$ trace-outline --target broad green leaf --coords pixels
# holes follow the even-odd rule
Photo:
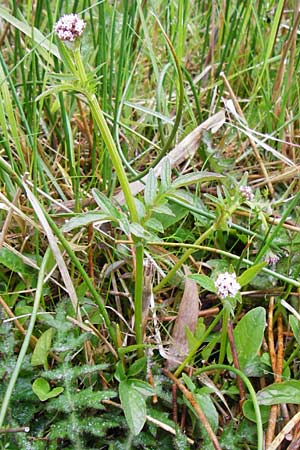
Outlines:
[[[32,386],[33,391],[38,397],[41,401],[45,401],[51,398],[56,397],[61,394],[64,390],[64,388],[62,387],[56,387],[51,390],[48,381],[42,378],[37,378],[34,382]]]
[[[132,377],[137,375],[142,371],[146,369],[147,359],[145,356],[138,359],[131,364],[127,372],[128,377]]]
[[[31,360],[31,364],[34,366],[43,365],[46,371],[48,368],[48,356],[51,346],[54,328],[50,328],[44,332],[40,337],[37,342],[33,352]]]
[[[140,219],[144,218],[146,214],[146,210],[143,202],[136,198],[134,198],[134,200],[138,215],[139,219]]]
[[[119,384],[119,395],[121,403],[125,416],[128,425],[131,431],[134,435],[138,435],[142,429],[145,423],[146,419],[146,405],[144,397],[141,393],[137,391],[131,383],[127,380],[122,380]]]
[[[130,383],[132,387],[142,395],[145,397],[149,396],[153,396],[155,393],[155,392],[151,385],[147,382],[138,379],[134,379],[132,378],[128,380],[128,383]]]
[[[258,352],[261,347],[266,323],[266,314],[265,309],[260,306],[249,311],[238,323],[234,331],[234,340],[239,360],[239,363],[242,370],[257,356]],[[228,358],[231,363],[232,360],[232,354],[228,345]]]
[[[154,218],[150,218],[145,222],[145,226],[157,232],[164,232],[164,230],[163,226],[159,220]]]
[[[290,325],[295,338],[299,346],[300,344],[300,323],[295,316],[291,315],[289,317],[289,323]]]
[[[285,403],[300,404],[300,380],[289,380],[278,383],[274,383],[268,386],[257,393],[257,400],[260,405],[271,405]]]
[[[103,223],[109,222],[113,220],[114,220],[114,218],[110,216],[109,217],[106,213],[98,212],[85,212],[87,213],[79,214],[72,218],[62,226],[62,231],[67,232],[68,232],[74,229],[83,227],[95,222],[100,221]]]
[[[253,403],[251,399],[247,399],[243,404],[242,409],[243,409],[243,413],[245,417],[253,422],[256,422],[256,414],[254,408]],[[270,406],[264,405],[260,405],[260,409],[262,422],[264,424],[268,422],[269,418],[270,410]]]
[[[182,175],[177,178],[172,184],[172,187],[177,189],[177,188],[181,187],[186,186],[200,182],[212,181],[213,180],[224,178],[224,176],[222,175],[211,172],[193,172],[193,173]]]
[[[115,377],[119,382],[127,379],[127,375],[126,377],[124,366],[122,361],[121,360],[116,363]]]
[[[216,293],[217,291],[215,285],[215,284],[211,278],[203,274],[192,274],[187,277],[195,281],[203,288],[210,292]]]
[[[23,261],[20,256],[17,255],[8,249],[4,247],[3,246],[0,250],[0,264],[1,264],[11,270],[11,271],[19,273],[25,276],[31,274],[32,276],[33,271],[31,267],[27,266]]]
[[[200,406],[208,420],[213,430],[216,432],[218,428],[218,413],[215,407],[213,402],[208,394],[201,394],[202,388],[195,394],[194,395],[197,401],[197,402]],[[203,431],[204,433],[204,429],[203,427]]]
[[[101,209],[104,212],[109,216],[111,216],[115,218],[116,219],[121,219],[122,215],[109,198],[99,191],[99,190],[95,188],[93,189],[92,190],[92,194],[97,204]]]
[[[159,216],[158,218],[162,224],[164,228],[165,229],[173,225],[178,222],[183,220],[183,218],[187,216],[188,212],[187,208],[184,207],[175,203],[169,203],[167,209],[168,207],[168,212],[166,212],[159,210]],[[152,210],[156,212],[157,208],[156,207]],[[164,204],[163,209],[165,206]]]
[[[146,240],[159,240],[159,238],[155,235],[146,230],[143,226],[137,223],[131,223],[129,227],[130,231],[130,233],[134,235],[135,236],[142,238]]]
[[[193,393],[193,395],[199,405],[204,413],[213,430],[216,431],[218,427],[218,414],[214,405],[210,397],[206,392],[207,388],[203,388],[199,389],[195,392],[194,391],[195,386],[187,380],[188,376],[185,376],[184,379],[188,387]],[[194,413],[196,415],[192,406],[185,398],[184,402]],[[203,427],[203,432],[206,433],[206,432]]]
[[[171,208],[165,204],[164,204],[157,206],[153,207],[152,211],[158,214],[163,214],[175,217],[175,215]]]
[[[144,199],[145,203],[147,206],[151,206],[154,202],[157,194],[157,181],[155,173],[153,169],[151,169],[147,177],[144,193]]]
[[[250,283],[252,280],[261,270],[266,264],[266,262],[263,262],[259,263],[250,267],[250,268],[243,272],[243,274],[238,277],[237,280],[238,282],[241,286],[242,287]]]
[[[162,162],[161,175],[160,174],[161,181],[161,185],[163,189],[164,192],[167,191],[171,183],[171,168],[170,161],[168,157],[165,157]]]

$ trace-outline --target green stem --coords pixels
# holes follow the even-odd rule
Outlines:
[[[257,450],[263,450],[264,445],[263,438],[263,428],[260,410],[256,396],[255,391],[251,383],[244,373],[238,369],[235,368],[228,365],[220,364],[212,364],[212,365],[205,367],[195,371],[193,375],[196,376],[202,373],[213,370],[227,370],[234,373],[241,378],[248,390],[252,400],[255,412],[256,417],[257,435]]]
[[[227,342],[227,330],[229,317],[229,313],[228,309],[224,306],[223,311],[222,325],[221,336],[221,342],[219,355],[219,359],[218,363],[223,365],[224,361],[226,352]]]
[[[103,140],[109,153],[113,166],[115,170],[125,197],[126,203],[128,207],[132,221],[137,222],[139,221],[136,207],[127,176],[111,133],[106,121],[99,103],[94,93],[89,93],[87,83],[88,80],[82,60],[79,47],[74,50],[74,57],[77,68],[77,75],[80,79],[84,93],[87,99],[94,119],[100,131]]]
[[[79,77],[91,110],[93,118],[99,129],[103,140],[106,146],[121,187],[123,191],[126,203],[129,210],[132,222],[139,222],[139,217],[128,179],[119,154],[111,133],[104,116],[100,105],[94,93],[89,93],[87,84],[88,80],[81,57],[79,46],[74,51],[74,55]],[[138,345],[142,345],[143,341],[142,330],[142,305],[143,283],[143,258],[144,252],[143,245],[140,239],[135,238],[136,270],[135,295],[134,303],[135,307],[135,323],[136,341]],[[142,347],[138,352],[142,357]]]
[[[229,316],[229,312],[226,307],[223,307],[222,311],[223,315],[222,320],[222,324],[221,337],[220,348],[218,364],[223,364],[225,359],[226,352],[227,346],[227,331]],[[218,373],[215,377],[214,382],[216,385],[218,382],[219,375]]]
[[[125,171],[123,167],[122,162],[111,134],[98,101],[95,94],[87,94],[87,98],[90,106],[93,117],[101,133],[104,142],[108,150],[113,166],[115,170],[125,197],[126,203],[128,207],[130,214],[132,222],[139,222],[138,214],[128,179]]]
[[[5,418],[7,411],[10,399],[22,365],[25,356],[29,345],[31,336],[33,331],[40,302],[43,292],[43,287],[45,275],[45,270],[51,254],[49,246],[43,258],[41,266],[39,271],[36,292],[32,311],[28,328],[21,348],[18,357],[13,373],[11,377],[7,388],[5,394],[2,404],[0,414],[0,428],[2,428],[3,422]]]
[[[143,344],[142,323],[142,307],[143,285],[143,266],[144,248],[141,242],[137,242],[135,246],[136,262],[136,270],[135,293],[135,300],[134,304],[135,308],[135,326],[136,340],[137,344]],[[138,351],[139,358],[143,356],[143,348],[139,346]]]

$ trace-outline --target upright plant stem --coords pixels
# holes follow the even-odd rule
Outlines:
[[[223,307],[222,327],[221,336],[221,344],[219,356],[219,364],[223,364],[224,362],[226,352],[227,342],[227,331],[229,316],[229,312],[227,308]]]
[[[113,166],[115,170],[125,197],[126,202],[132,222],[139,222],[139,219],[133,195],[131,191],[129,182],[119,154],[111,133],[104,116],[100,105],[94,93],[89,92],[87,84],[88,80],[81,57],[79,46],[74,51],[75,62],[82,86],[85,90],[85,94],[91,110],[93,118],[99,129],[110,156]],[[135,310],[135,323],[136,341],[138,345],[142,345],[142,304],[143,282],[143,260],[144,250],[143,245],[140,239],[136,238],[134,240],[135,245],[136,267],[135,296],[134,300]],[[142,350],[138,350],[141,356]]]

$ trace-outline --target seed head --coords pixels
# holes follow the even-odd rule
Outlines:
[[[218,275],[217,280],[216,278],[215,285],[217,290],[217,294],[222,298],[231,297],[235,297],[235,296],[239,291],[241,287],[239,283],[236,280],[236,274],[234,273],[230,273],[226,272]]]
[[[84,31],[86,24],[77,14],[68,14],[70,15],[65,15],[61,17],[55,25],[54,29],[60,40],[74,42],[77,38],[81,36]]]

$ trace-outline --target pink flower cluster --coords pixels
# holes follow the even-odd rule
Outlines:
[[[275,266],[280,259],[280,257],[272,252],[273,251],[270,251],[265,255],[264,260],[268,265]]]
[[[61,40],[73,42],[79,37],[80,37],[85,30],[86,24],[77,14],[68,14],[70,15],[65,15],[61,17],[55,25],[54,29],[56,33]]]
[[[226,272],[218,275],[217,280],[216,278],[215,284],[217,291],[218,296],[224,299],[224,298],[229,297],[234,297],[239,291],[241,287],[239,283],[236,280],[236,274],[234,273],[230,273]]]
[[[245,199],[249,201],[253,200],[254,196],[252,189],[250,186],[240,186],[240,192]]]

